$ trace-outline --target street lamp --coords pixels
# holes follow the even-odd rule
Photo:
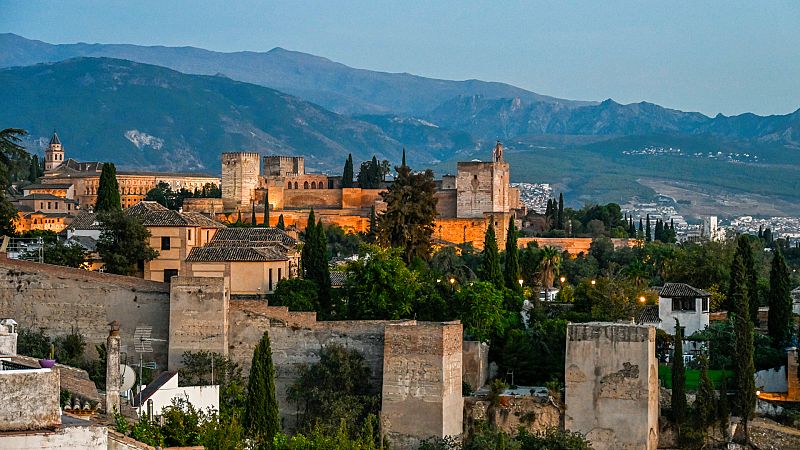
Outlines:
[[[519,279],[518,282],[521,288],[523,287],[523,279]]]
[[[449,281],[452,286],[455,282],[455,278],[450,278]]]
[[[646,301],[646,300],[645,296],[641,296],[640,295],[639,300],[641,303],[645,303]]]
[[[564,276],[561,276],[559,279],[560,283],[563,285],[565,283],[566,279]]]
[[[596,280],[592,279],[591,281],[591,285],[594,286],[596,285]]]

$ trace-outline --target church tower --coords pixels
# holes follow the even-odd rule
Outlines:
[[[45,171],[52,171],[64,162],[64,151],[57,133],[54,131],[53,135],[45,152]]]

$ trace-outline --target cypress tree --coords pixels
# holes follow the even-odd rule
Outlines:
[[[681,429],[686,420],[687,405],[686,398],[686,379],[683,355],[683,327],[681,327],[679,321],[676,319],[674,342],[674,348],[672,358],[672,388],[671,403],[673,416],[679,436],[681,433]]]
[[[255,205],[255,201],[253,200],[251,200],[251,226],[255,227],[256,225],[256,218]]]
[[[270,446],[275,436],[280,430],[280,420],[274,381],[275,371],[272,360],[269,334],[266,330],[255,348],[248,380],[248,386],[246,407],[244,415],[244,425],[247,432],[256,442]]]
[[[264,226],[267,227],[269,226],[269,190],[266,191],[268,192],[264,192]]]
[[[314,248],[315,270],[312,278],[317,284],[319,291],[319,303],[322,310],[322,317],[329,317],[332,313],[331,309],[332,305],[331,298],[331,294],[330,269],[328,263],[329,259],[326,232],[320,219],[315,228],[314,234],[315,244]]]
[[[792,303],[790,288],[789,271],[780,247],[776,247],[771,265],[770,276],[770,287],[768,297],[769,308],[768,325],[768,333],[776,349],[781,349],[791,341]]]
[[[519,252],[517,241],[515,221],[512,216],[509,220],[505,251],[506,260],[505,261],[505,283],[508,288],[514,291],[520,291],[521,287],[518,282],[520,275]]]
[[[382,179],[382,172],[380,164],[377,159],[375,154],[373,155],[370,168],[371,170],[371,178],[373,181],[374,186],[379,187]]]
[[[313,207],[309,214],[304,235],[305,242],[301,251],[301,260],[302,268],[305,278],[311,279],[311,276],[314,272],[314,257],[313,257],[315,241],[315,230],[316,222]]]
[[[737,240],[737,247],[732,268],[728,293],[726,301],[729,311],[737,309],[735,304],[733,304],[735,295],[734,290],[737,283],[742,282],[746,285],[748,300],[748,316],[756,328],[759,324],[758,313],[758,308],[760,304],[758,293],[757,280],[757,274],[755,270],[754,256],[750,242],[750,236],[742,234]],[[741,258],[743,269],[741,280],[734,276],[736,262],[735,259],[737,256]]]
[[[557,229],[565,229],[564,218],[564,210],[563,197],[563,193],[560,193],[558,202]]]
[[[657,219],[655,226],[654,234],[656,242],[657,241],[664,241],[663,236],[663,224],[660,219]]]
[[[401,167],[407,167],[406,160],[406,151],[404,147],[403,146],[402,153],[402,158]]]
[[[280,214],[278,220],[277,225],[276,223],[276,228],[283,230],[285,230],[284,218],[283,214]]]
[[[548,199],[547,202],[545,214],[545,218],[547,223],[547,226],[550,228],[554,227],[555,223],[553,219],[553,203],[552,199]]]
[[[714,423],[717,413],[717,400],[713,383],[708,374],[708,360],[706,356],[700,356],[701,369],[698,387],[695,401],[694,418],[695,423],[701,425],[704,436],[707,434],[707,428]]]
[[[374,205],[373,205],[370,210],[368,236],[373,237],[377,235],[377,219]]]
[[[351,188],[353,185],[354,170],[353,163],[352,154],[349,154],[344,167],[341,186],[344,188]]]
[[[636,229],[631,216],[629,219],[629,226],[628,233],[630,238],[635,238],[636,236]]]
[[[95,205],[95,212],[100,212],[121,211],[121,200],[118,183],[116,177],[116,170],[113,163],[104,163],[101,172],[97,194],[97,199]]]
[[[737,392],[734,411],[742,420],[744,443],[748,442],[749,438],[747,422],[753,415],[756,401],[754,375],[754,359],[753,323],[749,316],[750,312],[748,297],[748,289],[747,272],[743,254],[736,254],[734,258],[733,267],[731,273],[733,317],[734,323],[734,379]],[[739,244],[749,246],[748,238],[744,236],[739,236]]]
[[[648,213],[646,217],[645,236],[645,240],[649,242],[652,238],[651,231],[651,223],[649,214]]]
[[[493,223],[490,223],[485,233],[484,248],[480,268],[481,280],[493,283],[498,288],[503,287],[503,278],[500,266],[499,255]]]
[[[720,381],[720,395],[716,406],[717,418],[719,422],[720,430],[725,438],[727,438],[729,434],[730,414],[730,405],[728,399],[728,378],[724,375]]]

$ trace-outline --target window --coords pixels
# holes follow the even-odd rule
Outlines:
[[[709,312],[709,297],[708,299],[707,297],[702,299],[702,312]]]
[[[290,182],[288,182],[288,189],[292,189],[292,183]]]
[[[672,298],[672,311],[692,311],[692,312],[696,311],[696,302],[694,298]]]
[[[48,211],[50,209],[52,209],[51,206],[51,202],[48,201],[47,203],[47,207]]]
[[[298,189],[298,184],[296,181],[294,184],[294,189]]]
[[[273,289],[273,270],[271,267],[269,270],[269,276],[268,285],[269,289],[267,290],[272,291]]]
[[[309,189],[309,184],[306,180],[306,182],[304,182],[304,186],[303,189]]]
[[[40,209],[42,209],[43,211],[44,207],[44,202],[40,202]]]
[[[193,230],[189,229],[187,231],[187,240],[190,241],[192,240],[192,231]]]
[[[172,277],[177,276],[179,271],[176,269],[165,269],[164,272],[164,282],[170,283],[172,278]]]
[[[282,278],[282,268],[278,268],[278,273],[277,271],[278,277],[279,282]]]
[[[316,182],[312,181],[311,186],[312,189],[316,189]]]
[[[166,236],[165,237],[161,237],[161,250],[170,250],[171,246],[170,245],[170,238]]]

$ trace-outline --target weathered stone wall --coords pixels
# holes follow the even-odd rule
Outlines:
[[[430,437],[457,436],[463,431],[462,362],[462,326],[459,322],[437,323],[407,323],[387,325],[384,340],[384,349],[382,403],[382,423],[384,431],[396,449],[417,448],[420,441]]]
[[[531,433],[542,432],[550,428],[559,427],[561,423],[562,411],[553,399],[528,396],[516,396],[500,395],[497,406],[492,406],[488,399],[473,397],[465,397],[465,432],[474,429],[477,424],[488,423],[498,430],[511,434],[517,434],[521,427]]]
[[[457,207],[456,203],[457,197],[457,191],[454,189],[449,189],[445,190],[438,190],[434,193],[437,200],[436,209],[438,218],[455,218],[457,213]]]
[[[595,449],[656,449],[658,444],[658,385],[657,362],[655,355],[655,328],[630,324],[596,322],[568,325],[565,367],[565,388],[566,404],[565,425],[567,429],[585,434]]]
[[[34,369],[32,370],[6,370],[0,371],[0,422],[0,431],[13,431],[38,430],[58,427],[61,423],[59,399],[60,392],[59,372],[49,369]]]
[[[249,205],[254,198],[254,193],[259,183],[258,179],[260,174],[260,154],[251,152],[229,152],[221,154],[222,166],[222,197],[228,199],[234,199],[238,204]]]
[[[476,341],[463,341],[462,377],[463,381],[469,384],[473,390],[478,390],[487,382],[489,375],[489,359],[488,361],[489,348],[488,344]]]
[[[479,218],[488,212],[509,212],[509,196],[510,182],[509,165],[503,162],[479,162],[458,162],[457,167],[457,177],[456,181],[457,197],[457,218]]]
[[[88,374],[85,370],[60,364],[55,364],[51,370],[58,373],[60,381],[60,389],[69,391],[84,400],[101,403],[102,399],[94,382],[90,379]],[[12,361],[24,365],[35,368],[39,366],[38,359],[21,355],[12,357]]]
[[[434,225],[434,237],[442,240],[459,244],[466,242],[470,242],[477,249],[482,250],[486,231],[490,222],[494,225],[497,243],[499,248],[504,248],[509,220],[513,213],[497,213],[491,214],[487,213],[481,219],[473,218],[437,218]]]
[[[83,420],[79,422],[87,424],[80,426],[64,426],[52,431],[51,430],[19,432],[0,435],[0,448],[18,450],[58,450],[69,449],[92,450],[106,450],[112,448],[109,444],[107,433],[107,427],[95,425]],[[79,419],[71,419],[77,421]]]
[[[120,321],[122,344],[127,348],[129,358],[138,357],[134,350],[133,334],[136,327],[142,325],[153,326],[152,337],[165,342],[153,342],[154,353],[147,357],[155,360],[161,368],[166,367],[169,320],[169,284],[149,281],[141,279],[24,261],[6,259],[4,254],[0,252],[0,317],[13,317],[21,328],[36,329],[43,328],[50,336],[61,336],[76,332],[84,336],[87,343],[86,350],[88,356],[95,356],[95,345],[105,343],[108,333],[108,324],[114,320]]]
[[[10,333],[0,329],[0,356],[16,355],[17,351],[17,340],[18,336],[17,333]]]
[[[175,371],[179,366],[184,352],[210,351],[224,355],[228,355],[228,313],[230,290],[226,283],[230,282],[230,278],[177,276],[173,278],[171,285],[171,296],[169,316],[169,344],[168,367]]]

